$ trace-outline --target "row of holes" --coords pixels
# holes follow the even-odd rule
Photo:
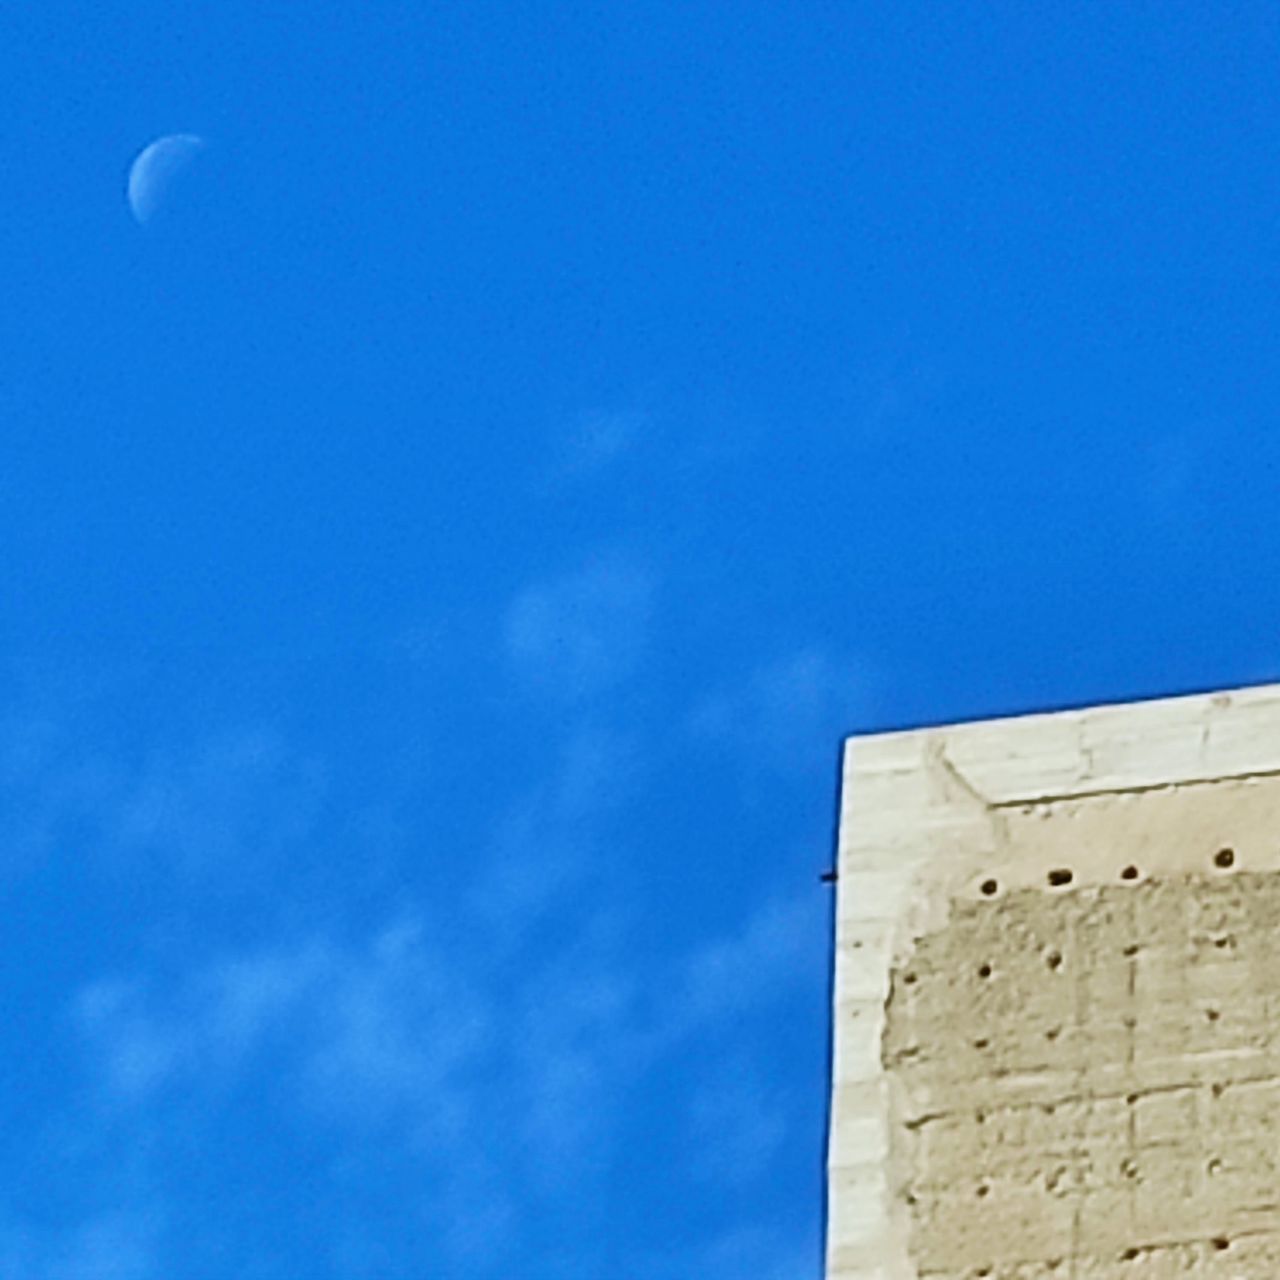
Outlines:
[[[1055,971],[1061,967],[1063,962],[1062,957],[1059,952],[1050,952],[1046,958],[1046,963],[1049,968]],[[986,979],[991,977],[993,973],[992,965],[984,961],[976,970],[978,978]],[[1226,949],[1231,943],[1230,937],[1215,938],[1214,946],[1219,949]],[[1124,956],[1131,957],[1138,954],[1139,949],[1135,946],[1126,946],[1124,950]],[[904,980],[908,985],[913,984],[918,980],[914,973],[904,974]]]
[[[1051,950],[1044,956],[1046,967],[1055,972],[1062,968],[1065,959],[1058,950]],[[1234,935],[1227,934],[1213,938],[1213,944],[1216,949],[1225,950],[1235,945]],[[976,969],[977,977],[984,979],[990,978],[994,972],[990,963],[984,962]],[[1122,953],[1126,958],[1133,958],[1141,952],[1141,946],[1131,943],[1123,946]],[[903,980],[906,985],[914,985],[918,980],[918,975],[911,970],[903,974]]]
[[[1221,1012],[1218,1008],[1209,1007],[1204,1010],[1206,1020],[1211,1023],[1215,1023],[1221,1020]],[[1044,1038],[1051,1042],[1056,1041],[1061,1035],[1063,1028],[1055,1025],[1044,1032]],[[978,1037],[972,1043],[975,1050],[983,1051],[989,1048],[990,1042],[987,1037]],[[1132,1029],[1136,1024],[1127,1020],[1126,1025]]]
[[[1126,1180],[1132,1181],[1139,1180],[1141,1170],[1138,1162],[1129,1156],[1120,1163],[1119,1170]],[[1222,1161],[1215,1156],[1205,1162],[1205,1170],[1212,1176],[1216,1176],[1222,1171]],[[1046,1191],[1055,1191],[1060,1181],[1060,1175],[1066,1172],[1063,1168],[1046,1177]],[[986,1198],[991,1192],[991,1183],[981,1180],[974,1187],[974,1193],[977,1198]]]
[[[1044,1032],[1044,1038],[1052,1043],[1062,1035],[1063,1026],[1052,1026]],[[1205,1017],[1208,1022],[1213,1023],[1220,1021],[1222,1015],[1220,1009],[1209,1007],[1204,1010]],[[986,1051],[990,1046],[990,1041],[988,1037],[977,1037],[972,1042],[973,1048],[980,1051]],[[903,1056],[915,1056],[919,1051],[918,1046],[903,1051]],[[1125,1019],[1125,1025],[1131,1029],[1137,1025],[1133,1019]],[[980,976],[989,976],[989,974],[984,974]]]
[[[1069,886],[1074,880],[1073,872],[1067,868],[1054,868],[1047,873],[1047,882],[1052,888],[1063,888]],[[1231,869],[1235,862],[1235,852],[1229,848],[1222,848],[1213,857],[1214,866],[1223,870]],[[999,882],[992,877],[981,882],[980,889],[984,896],[993,897],[999,890]],[[1122,868],[1119,878],[1128,881],[1136,880],[1140,874],[1139,869],[1132,864]]]
[[[1119,1256],[1120,1261],[1132,1262],[1137,1260],[1145,1253],[1161,1246],[1130,1246],[1123,1250]],[[1227,1251],[1231,1246],[1231,1239],[1223,1234],[1212,1238],[1209,1242],[1216,1251]],[[975,1270],[972,1274],[978,1278],[990,1277],[993,1273],[993,1268],[989,1266],[984,1266]],[[1056,1271],[1062,1265],[1063,1259],[1053,1259],[1047,1264],[1051,1270]]]
[[[1227,1082],[1215,1081],[1210,1084],[1210,1093],[1215,1100],[1221,1098],[1229,1086]],[[1123,1097],[1127,1107],[1136,1106],[1146,1094],[1139,1092],[1130,1092]],[[1033,1103],[1046,1115],[1054,1115],[1059,1104],[1052,1102]],[[985,1124],[988,1118],[988,1110],[979,1107],[974,1113],[975,1123],[979,1125]],[[1209,1161],[1209,1172],[1219,1172],[1221,1167],[1220,1161],[1214,1158]]]

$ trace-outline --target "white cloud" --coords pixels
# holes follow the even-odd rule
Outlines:
[[[426,1139],[445,1129],[457,1131],[463,1092],[454,1083],[481,1051],[488,1031],[486,1005],[453,974],[443,969],[413,924],[399,924],[372,938],[364,948],[346,948],[320,941],[289,950],[265,950],[222,959],[169,986],[134,979],[97,982],[84,989],[74,1002],[73,1017],[96,1055],[107,1094],[124,1103],[140,1103],[175,1084],[202,1084],[224,1091],[244,1078],[270,1054],[282,1056],[305,1106],[336,1120],[363,1125],[394,1121]]]
[[[727,1017],[733,1018],[750,1009],[766,1004],[796,983],[825,972],[829,928],[825,904],[816,884],[807,884],[802,891],[765,902],[744,923],[738,931],[701,945],[682,963],[682,972],[671,998],[682,1024],[695,1024]]]
[[[741,1053],[735,1059],[721,1063],[716,1070],[694,1093],[690,1106],[689,1138],[693,1171],[710,1184],[722,1187],[746,1183],[764,1176],[787,1136],[789,1128],[785,1106],[765,1085],[750,1059]]]
[[[322,769],[314,762],[299,758],[272,732],[248,728],[188,746],[168,746],[138,758],[75,735],[65,726],[36,719],[0,724],[0,818],[7,832],[6,851],[12,862],[37,863],[71,846],[103,867],[136,867],[144,860],[163,870],[188,875],[229,877],[296,847],[314,830],[326,787]]]
[[[157,1114],[180,1126],[183,1112],[216,1116],[272,1076],[292,1103],[283,1118],[304,1133],[315,1124],[355,1149],[385,1143],[420,1163],[432,1191],[423,1222],[472,1272],[509,1265],[532,1215],[601,1177],[619,1157],[619,1136],[650,1071],[715,1036],[714,1070],[734,1051],[722,1042],[809,980],[823,963],[823,899],[810,885],[803,896],[768,901],[727,932],[643,973],[625,945],[615,884],[591,900],[565,892],[601,882],[611,867],[599,857],[642,763],[633,740],[584,720],[566,737],[542,780],[520,797],[497,826],[489,862],[443,909],[455,916],[448,940],[432,931],[425,911],[351,937],[327,931],[235,950],[170,972],[108,974],[81,989],[70,1011],[91,1063],[100,1122],[114,1132],[154,1133]],[[305,798],[313,776],[272,740],[246,738],[168,766],[139,771],[112,788],[127,798],[119,840],[135,848],[161,847],[164,832],[205,832],[209,815],[262,803],[256,778],[296,779]],[[704,1174],[722,1161],[742,1179],[768,1164],[787,1132],[785,1106],[750,1078],[750,1049],[742,1048],[737,1090],[699,1082],[685,1120],[693,1138],[719,1133],[720,1150],[705,1146]],[[377,1243],[335,1230],[334,1250],[349,1258],[351,1274],[377,1274]],[[279,828],[263,817],[242,830],[268,833]],[[213,760],[223,760],[231,780],[215,783]],[[293,810],[313,813],[300,797]]]
[[[759,666],[736,688],[723,689],[703,701],[692,714],[689,725],[696,735],[749,751],[752,760],[784,771],[815,766],[829,769],[835,760],[839,742],[863,722],[873,706],[876,687],[871,670],[864,662],[834,659],[818,648],[807,648]]]
[[[116,801],[125,772],[118,763],[102,755],[86,752],[65,727],[42,717],[14,718],[0,724],[0,817],[6,833],[5,845],[6,869],[13,870],[37,864],[54,853],[66,831],[82,823],[93,829]]]
[[[672,1252],[648,1262],[640,1271],[645,1280],[683,1280],[695,1276],[703,1280],[820,1280],[822,1273],[820,1246],[816,1240],[790,1240],[777,1230],[753,1224],[730,1227],[683,1252]]]
[[[152,1222],[126,1214],[108,1214],[85,1223],[61,1243],[44,1274],[50,1280],[143,1280],[158,1273],[155,1263],[155,1227]]]
[[[587,1175],[593,1164],[607,1164],[633,1091],[666,1059],[728,1031],[737,1047],[728,1070],[722,1056],[704,1064],[701,1083],[689,1103],[689,1133],[709,1140],[690,1161],[705,1173],[731,1165],[738,1181],[759,1175],[787,1135],[786,1106],[755,1078],[742,1034],[751,1015],[764,1015],[801,986],[820,978],[825,960],[824,905],[818,892],[770,901],[732,930],[670,960],[659,972],[646,974],[627,964],[625,939],[582,939],[520,982],[514,1007],[503,1017],[518,1048],[510,1076],[521,1141],[540,1184],[554,1189]]]
[[[256,859],[274,855],[305,838],[316,820],[324,782],[317,765],[295,758],[273,733],[248,731],[213,740],[192,751],[158,753],[144,763],[125,783],[115,804],[113,837],[123,850],[156,853],[186,870],[220,868],[251,850]]]
[[[547,485],[555,490],[567,482],[589,478],[606,470],[635,448],[641,432],[648,423],[646,415],[637,412],[596,410],[578,415],[556,444],[556,456],[547,476]]]
[[[487,964],[485,933],[471,954],[444,950],[418,921],[402,920],[352,945],[318,937],[302,945],[249,950],[201,965],[171,981],[133,977],[103,979],[82,989],[71,1011],[112,1114],[146,1123],[150,1102],[217,1109],[270,1071],[295,1100],[295,1124],[321,1122],[357,1141],[393,1141],[447,1178],[438,1210],[461,1257],[499,1259],[505,1247],[500,1229],[516,1240],[525,1216],[547,1198],[562,1198],[615,1160],[617,1134],[636,1091],[655,1064],[718,1031],[740,1032],[747,1014],[760,1014],[813,976],[818,924],[808,904],[777,900],[738,927],[646,976],[628,962],[619,938],[592,933],[590,921],[531,964]],[[692,1101],[691,1131],[721,1144],[708,1154],[744,1178],[766,1166],[786,1132],[784,1107],[751,1079],[748,1058],[739,1058],[728,1089],[709,1076]]]
[[[469,895],[478,917],[502,929],[504,945],[519,945],[528,929],[572,887],[608,869],[600,865],[604,831],[610,816],[634,790],[644,763],[634,741],[618,733],[584,724],[577,726],[564,743],[552,773],[515,800],[497,820],[485,862]]]
[[[455,1141],[466,1130],[472,1098],[470,1075],[488,1051],[494,1021],[488,1001],[454,966],[447,966],[426,943],[420,925],[405,922],[383,932],[363,956],[345,956],[325,978],[325,994],[314,993],[314,1042],[306,1053],[303,1075],[307,1098],[338,1119],[401,1125],[418,1140],[432,1144]]]
[[[73,1099],[66,1119],[98,1144],[131,1145],[149,1177],[164,1177],[168,1135],[215,1120],[273,1080],[288,1101],[280,1118],[305,1141],[317,1130],[352,1153],[376,1147],[419,1162],[431,1191],[430,1229],[475,1271],[509,1264],[532,1215],[607,1174],[648,1073],[717,1038],[711,1070],[726,1061],[725,1037],[813,976],[808,904],[773,901],[723,935],[645,970],[626,947],[625,897],[608,851],[646,761],[635,740],[610,728],[588,707],[547,759],[544,776],[509,805],[487,847],[491,856],[440,910],[451,914],[449,937],[433,932],[427,908],[350,935],[325,926],[208,956],[209,936],[190,939],[200,954],[182,954],[160,928],[146,936],[144,954],[165,956],[174,969],[108,971],[79,989],[68,1010],[92,1073],[89,1097]],[[27,807],[41,819],[31,830],[61,848],[71,828],[102,858],[156,877],[169,867],[222,876],[235,859],[257,879],[263,857],[292,858],[315,836],[326,791],[324,771],[269,732],[240,732],[188,748],[121,757],[57,732],[23,736],[0,736],[0,785],[15,813]],[[563,615],[590,635],[587,688],[635,667],[649,621],[653,581],[630,561],[606,558],[525,595],[550,617]],[[173,1272],[155,1264],[162,1238],[141,1219],[109,1214],[53,1239],[0,1231],[0,1276],[141,1279]],[[767,1090],[718,1093],[711,1079],[692,1089],[691,1134],[720,1129],[738,1169],[767,1162],[780,1119]],[[347,1249],[353,1274],[378,1274],[376,1243],[335,1229],[334,1250]],[[540,677],[562,672],[561,653],[516,645],[511,655]],[[633,624],[613,649],[601,639],[623,619]],[[570,644],[570,669],[582,655]]]
[[[95,981],[79,993],[75,1001],[75,1015],[82,1031],[98,1043],[105,1082],[111,1093],[123,1099],[147,1097],[190,1062],[192,1046],[170,1028],[157,1023],[145,1006],[145,996],[138,982],[120,979]]]
[[[502,1131],[525,1117],[511,1101],[518,1091],[524,1046],[496,1038],[497,1015],[511,996],[479,986],[463,960],[434,947],[419,923],[401,920],[352,946],[320,937],[300,946],[245,951],[195,968],[171,980],[132,978],[103,980],[84,988],[73,1002],[71,1014],[87,1048],[105,1118],[116,1131],[130,1120],[146,1133],[158,1104],[167,1115],[175,1105],[207,1114],[257,1086],[265,1071],[281,1082],[294,1107],[283,1118],[305,1131],[318,1121],[359,1148],[390,1142],[434,1171],[439,1183],[426,1209],[431,1231],[476,1265],[500,1258],[520,1221],[513,1195],[526,1168],[519,1151],[530,1130]],[[376,1274],[376,1243],[339,1231],[333,1247],[355,1270]]]
[[[780,1238],[778,1232],[752,1226],[729,1230],[707,1246],[696,1274],[711,1280],[738,1280],[746,1275],[758,1280],[817,1280],[821,1272],[818,1248],[811,1242],[794,1243]]]
[[[156,1214],[125,1211],[108,1211],[89,1218],[69,1228],[49,1231],[7,1222],[0,1228],[0,1274],[7,1280],[150,1280],[164,1274],[157,1262],[158,1220]]]
[[[504,638],[508,658],[533,686],[572,702],[608,690],[633,672],[645,648],[653,613],[655,586],[653,575],[640,564],[620,556],[603,556],[568,574],[526,588],[513,600],[505,619]]]
[[[591,1165],[611,1162],[614,1136],[630,1089],[652,1059],[654,1045],[644,1032],[642,991],[626,968],[591,944],[572,947],[524,984],[511,1011],[510,1028],[519,1047],[513,1063],[513,1099],[527,1171],[540,1190],[562,1188],[586,1176]]]

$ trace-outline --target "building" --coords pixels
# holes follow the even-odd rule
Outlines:
[[[1097,1278],[1280,1277],[1280,686],[853,738],[846,744],[838,858],[833,1094],[829,1157],[828,1280]]]

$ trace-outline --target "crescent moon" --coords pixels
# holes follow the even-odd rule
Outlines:
[[[207,144],[198,135],[181,133],[164,136],[154,141],[142,150],[132,163],[128,176],[127,195],[129,206],[138,223],[143,226],[153,217],[163,201],[167,190],[175,178]]]

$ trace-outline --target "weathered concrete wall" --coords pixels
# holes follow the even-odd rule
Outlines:
[[[1148,1280],[1164,1276],[1280,1277],[1280,686],[855,739],[847,743],[839,860],[833,1121],[830,1145],[829,1280],[907,1280],[918,1276]]]

